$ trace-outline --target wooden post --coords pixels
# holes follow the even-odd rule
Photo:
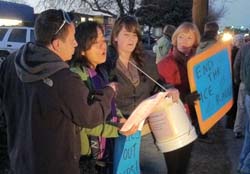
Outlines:
[[[193,0],[192,17],[193,21],[197,26],[199,29],[201,33],[203,33],[204,25],[206,22],[206,17],[208,16],[208,12],[209,0]]]

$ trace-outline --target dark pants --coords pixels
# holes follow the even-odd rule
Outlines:
[[[233,88],[233,101],[234,99],[233,105],[230,109],[226,114],[227,115],[226,124],[226,128],[234,129],[232,128],[234,128],[234,124],[236,116],[237,110],[237,103],[238,97],[239,85],[234,85]]]
[[[112,174],[113,172],[113,167],[111,162],[107,162],[99,161],[92,158],[94,157],[88,156],[81,156],[80,161],[80,173],[83,174]]]
[[[187,172],[188,165],[190,160],[191,152],[193,143],[191,143],[181,148],[174,151],[164,153],[164,156],[168,171],[168,174],[186,174]]]

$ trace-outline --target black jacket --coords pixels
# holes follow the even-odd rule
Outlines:
[[[16,174],[79,174],[80,140],[80,127],[84,127],[91,128],[103,122],[110,111],[110,105],[114,92],[110,87],[105,88],[102,96],[97,97],[101,100],[95,102],[91,105],[88,105],[87,98],[89,92],[87,88],[80,79],[79,76],[70,71],[67,64],[61,60],[58,56],[46,48],[29,43],[21,48],[18,52],[11,55],[4,61],[0,63],[0,96],[3,102],[3,108],[7,122],[8,140],[8,147],[11,166],[11,173]]]

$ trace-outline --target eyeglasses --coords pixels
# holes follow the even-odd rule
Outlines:
[[[59,28],[58,29],[55,33],[54,35],[57,35],[59,32],[63,27],[66,23],[69,24],[72,22],[72,21],[68,13],[63,10],[59,10],[62,12],[63,16],[63,21]]]

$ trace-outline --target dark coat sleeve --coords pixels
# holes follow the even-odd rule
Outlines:
[[[63,110],[70,119],[76,124],[82,127],[88,128],[92,128],[104,122],[111,111],[111,101],[114,95],[114,91],[111,87],[107,87],[102,90],[103,95],[97,95],[99,100],[95,100],[95,102],[91,104],[88,104],[88,99],[89,91],[85,84],[81,80],[77,74],[73,73],[68,70],[65,70],[64,75],[64,79],[61,84],[60,93],[62,100]]]
[[[242,57],[242,51],[241,49],[237,52],[233,65],[234,78],[233,76],[234,80],[235,85],[236,84],[239,84],[241,80],[240,77],[241,66],[241,62],[243,58],[242,59],[243,55]]]
[[[4,75],[4,68],[5,66],[4,65],[6,61],[5,62],[5,58],[0,58],[0,100],[1,100],[3,96],[2,97],[3,90],[2,90],[3,88],[2,83],[3,85]]]
[[[1,76],[5,73],[2,72],[3,68],[1,68],[4,63],[3,63],[5,59],[4,58],[0,58],[0,73],[1,71],[0,76],[0,123],[3,119],[3,108],[2,104],[3,92],[2,81],[3,77]]]

